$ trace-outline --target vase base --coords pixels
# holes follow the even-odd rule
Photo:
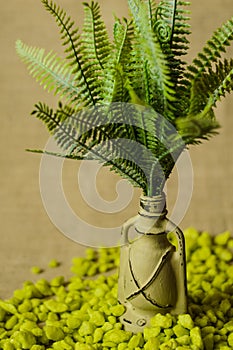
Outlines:
[[[124,325],[124,329],[131,332],[135,333],[142,332],[144,328],[149,326],[150,324],[150,319],[155,315],[155,311],[148,312],[148,310],[145,312],[142,311],[144,310],[140,310],[141,312],[133,307],[130,303],[124,303],[126,310],[125,312],[120,318],[121,323]]]
[[[128,316],[132,316],[127,313],[120,318],[121,323],[124,325],[124,329],[127,331],[129,331],[136,334],[136,333],[141,332],[143,331],[144,327],[148,326],[149,322],[150,321],[145,318],[140,316],[136,317],[134,321],[130,320],[133,318]]]

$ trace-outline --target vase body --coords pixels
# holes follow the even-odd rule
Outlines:
[[[187,309],[186,269],[185,260],[185,251],[184,238],[181,230],[166,218],[166,211],[165,194],[159,196],[149,197],[141,196],[139,214],[129,220],[123,225],[122,232],[122,242],[120,258],[120,265],[118,287],[118,296],[119,302],[125,306],[126,310],[121,320],[127,330],[135,332],[142,331],[144,327],[149,325],[150,319],[157,313],[167,313],[178,314],[185,313]],[[176,239],[176,247],[172,244],[168,238],[168,233],[173,235]],[[133,232],[133,239],[130,238]]]

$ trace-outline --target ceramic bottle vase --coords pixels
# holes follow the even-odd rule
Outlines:
[[[181,314],[187,312],[187,295],[186,278],[185,247],[183,233],[177,226],[167,219],[166,214],[167,212],[166,207],[165,194],[152,197],[141,196],[140,201],[140,209],[138,215],[130,219],[123,225],[122,232],[122,243],[120,257],[120,265],[118,287],[118,294],[119,302],[125,306],[126,310],[121,320],[127,330],[134,332],[142,331],[145,326],[149,325],[150,320],[156,313],[160,313],[164,314],[169,312],[173,314]],[[168,239],[168,233],[176,237],[176,248]],[[134,238],[130,239],[133,231]]]

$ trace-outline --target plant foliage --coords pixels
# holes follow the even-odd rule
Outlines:
[[[187,145],[199,143],[215,134],[219,125],[214,114],[215,104],[233,90],[233,59],[221,58],[233,38],[233,17],[216,30],[206,44],[188,66],[183,58],[189,49],[189,36],[190,32],[188,2],[180,0],[162,0],[158,4],[153,0],[128,0],[130,18],[116,19],[113,28],[113,40],[110,39],[97,2],[84,3],[84,23],[81,32],[67,13],[51,0],[41,0],[47,11],[54,17],[60,31],[62,45],[64,46],[64,59],[53,52],[45,53],[43,49],[31,47],[18,40],[16,44],[17,53],[26,64],[30,73],[43,87],[59,96],[59,102],[56,111],[40,101],[36,104],[32,114],[44,122],[62,150],[60,156],[75,159],[95,159],[106,165],[136,186],[140,187],[146,195],[154,195],[160,193],[175,164],[176,160]]]

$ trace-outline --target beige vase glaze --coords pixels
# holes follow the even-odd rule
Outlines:
[[[129,220],[123,225],[122,232],[122,241],[118,287],[118,296],[119,302],[125,306],[126,310],[121,320],[127,330],[134,332],[142,331],[144,327],[149,325],[150,320],[156,313],[160,313],[164,314],[169,312],[173,314],[181,314],[187,312],[187,294],[186,279],[185,246],[183,232],[174,224],[166,218],[166,207],[165,194],[158,196],[150,197],[142,196],[140,200],[140,207],[139,214]],[[177,248],[168,240],[168,233],[176,237],[176,244]],[[134,238],[129,238],[133,231]]]

